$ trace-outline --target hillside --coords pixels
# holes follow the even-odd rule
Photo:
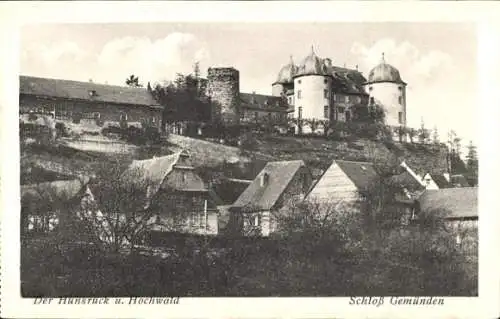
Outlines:
[[[333,159],[339,159],[357,161],[387,161],[392,159],[400,161],[405,160],[407,164],[411,167],[418,173],[430,172],[443,173],[447,171],[447,151],[444,145],[439,147],[430,145],[426,145],[394,142],[394,144],[388,144],[378,141],[373,141],[365,139],[358,139],[354,141],[333,141],[318,137],[303,137],[299,138],[295,137],[279,136],[262,136],[257,139],[257,151],[271,156],[278,159],[284,160],[301,159],[305,161],[312,167],[320,169],[326,169]]]
[[[404,143],[385,144],[381,142],[362,139],[358,139],[354,141],[333,141],[318,137],[256,136],[256,148],[251,152],[242,153],[239,148],[188,137],[171,134],[158,146],[138,146],[128,145],[123,152],[117,152],[113,149],[106,153],[106,148],[101,145],[93,146],[88,143],[101,143],[86,139],[84,144],[81,138],[76,142],[61,141],[49,146],[41,146],[31,145],[22,149],[21,164],[21,172],[27,172],[36,168],[52,172],[49,179],[60,178],[65,175],[72,175],[89,173],[101,162],[118,160],[124,164],[135,159],[142,159],[170,154],[184,148],[190,152],[193,165],[199,169],[204,177],[211,178],[217,174],[234,178],[253,179],[267,161],[278,160],[290,160],[303,159],[313,170],[314,175],[320,174],[322,170],[326,169],[333,159],[387,162],[393,160],[400,161],[404,160],[418,173],[422,174],[428,171],[439,173],[447,172],[446,148],[442,147]]]

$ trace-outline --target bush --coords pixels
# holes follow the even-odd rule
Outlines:
[[[65,123],[61,122],[57,122],[55,125],[55,127],[57,134],[58,137],[69,137],[70,135],[70,130],[66,127]]]

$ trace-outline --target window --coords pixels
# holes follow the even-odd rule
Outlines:
[[[152,123],[156,123],[156,117],[152,117],[151,121]]]
[[[182,182],[186,182],[187,178],[187,176],[186,172],[182,172]]]
[[[301,105],[298,109],[298,118],[301,119],[302,119],[302,109]]]
[[[254,118],[257,119],[258,117],[258,112],[254,112]]]
[[[402,104],[403,99],[402,96],[399,96],[398,99],[399,104]]]
[[[356,97],[356,101],[357,103],[361,103],[361,97],[357,96],[359,97]]]
[[[345,103],[349,103],[350,99],[349,96],[345,96],[344,101],[345,99]]]
[[[370,105],[371,105],[375,104],[374,99],[374,97],[370,97]]]
[[[324,84],[328,84],[328,79],[324,79]]]
[[[371,85],[369,88],[369,91],[372,91],[373,89],[373,87]]]
[[[256,214],[254,217],[253,224],[253,226],[260,226],[261,221],[261,217],[260,214]]]
[[[324,108],[324,118],[328,119],[329,117],[329,109],[328,105],[325,105]]]
[[[126,113],[121,112],[120,115],[120,121],[127,121],[128,117]]]
[[[328,98],[328,90],[326,89],[324,89],[324,98]]]
[[[399,124],[403,124],[403,112],[399,112],[398,115],[398,120]]]
[[[299,78],[298,83],[299,84],[301,84],[301,80]]]
[[[400,85],[398,88],[399,91],[402,91],[402,87]]]
[[[300,89],[297,93],[297,98],[300,99],[301,99],[301,91]]]
[[[340,113],[344,113],[345,109],[344,107],[338,107],[338,112]]]

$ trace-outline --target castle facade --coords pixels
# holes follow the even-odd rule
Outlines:
[[[239,93],[239,71],[233,68],[208,68],[208,94],[219,107],[215,115],[226,121],[233,122],[261,121],[262,117],[275,118],[289,117],[297,119],[299,124],[302,120],[335,121],[347,122],[355,120],[353,108],[357,106],[367,107],[375,105],[382,107],[385,112],[385,124],[391,126],[406,126],[406,84],[401,78],[399,71],[394,67],[386,62],[383,55],[381,61],[369,73],[367,79],[357,68],[351,69],[333,65],[331,58],[320,58],[312,48],[310,54],[303,59],[300,64],[295,64],[291,58],[289,63],[281,67],[276,80],[272,85],[272,95],[263,95]],[[295,128],[306,133],[309,129],[305,126]]]

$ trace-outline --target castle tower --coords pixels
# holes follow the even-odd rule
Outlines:
[[[207,76],[208,81],[207,86],[207,94],[211,97],[212,105],[212,118],[221,120],[227,123],[239,123],[239,95],[240,91],[239,78],[239,71],[231,67],[218,67],[216,68],[209,68]]]
[[[406,126],[406,83],[402,81],[399,71],[391,65],[386,63],[383,52],[382,55],[381,62],[370,71],[367,83],[365,85],[365,89],[369,96],[369,105],[373,105],[377,104],[383,108],[385,112],[385,124],[391,126]]]
[[[290,56],[290,60],[288,64],[284,65],[280,70],[278,74],[277,80],[272,84],[272,96],[281,96],[286,93],[287,89],[288,90],[294,89],[293,88],[294,83],[293,78],[296,74],[298,70],[298,68],[295,64],[293,60],[292,56]]]
[[[331,77],[328,73],[328,68],[324,60],[317,56],[312,47],[310,55],[306,56],[298,68],[298,72],[294,77],[294,104],[295,108],[294,117],[300,120],[314,119],[319,120],[329,120],[331,117],[332,102],[331,95],[332,81]],[[302,132],[307,133],[307,127],[303,126]],[[330,63],[328,60],[326,63]]]

